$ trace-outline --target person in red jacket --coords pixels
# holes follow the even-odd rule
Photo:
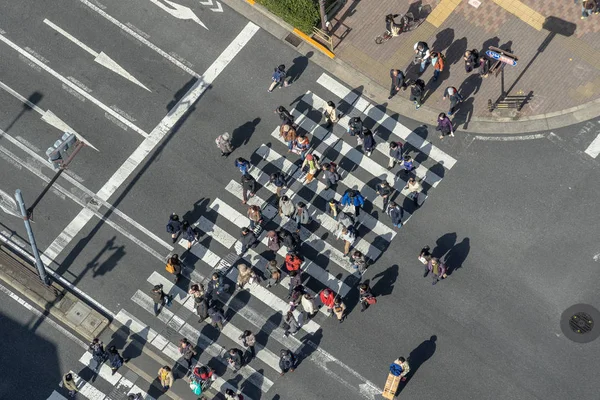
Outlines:
[[[326,306],[331,316],[335,301],[335,296],[334,292],[330,289],[328,288],[324,288],[319,294],[320,299],[322,303],[322,304]]]
[[[286,256],[284,264],[286,269],[288,272],[295,271],[299,271],[302,263],[302,259],[297,255],[291,252],[286,255]]]

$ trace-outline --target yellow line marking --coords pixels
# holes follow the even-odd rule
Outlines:
[[[326,55],[332,59],[335,57],[335,54],[333,53],[324,46],[313,39],[298,29],[294,27],[294,33],[299,36],[304,40],[311,44],[313,46],[317,48]]]
[[[438,5],[431,13],[427,18],[426,21],[438,28],[442,25],[445,20],[447,19],[460,3],[460,0],[442,0]]]
[[[546,18],[541,14],[536,11],[518,0],[493,0],[496,4],[517,17],[537,30],[541,31],[543,28],[543,24]]]

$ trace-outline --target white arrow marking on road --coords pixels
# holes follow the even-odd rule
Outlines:
[[[150,92],[152,91],[149,89],[130,74],[107,55],[103,52],[98,53],[62,29],[47,19],[46,18],[43,22],[89,53],[95,57],[94,61],[118,74]]]
[[[600,153],[600,132],[598,135],[592,142],[585,151],[585,153],[589,155],[593,158],[596,158]]]
[[[174,17],[180,19],[188,19],[192,20],[208,30],[207,26],[200,20],[190,8],[181,5],[167,0],[162,0],[166,3],[169,4],[172,8],[167,7],[166,5],[162,3],[158,0],[149,0],[153,3]]]
[[[223,12],[222,6],[221,6],[220,2],[216,1],[215,0],[216,6],[216,8],[211,8],[210,10],[214,12]],[[207,0],[205,1],[200,1],[198,2],[202,5],[211,6],[213,5],[213,0]]]
[[[6,213],[18,217],[23,217],[17,210],[18,210],[17,204],[14,198],[4,191],[0,190],[0,208]]]
[[[44,111],[36,105],[32,103],[27,99],[2,82],[0,80],[0,88],[1,88],[25,104],[30,108],[38,113],[42,116],[42,120],[63,132],[67,132],[75,134],[79,140],[83,141],[86,145],[92,148],[97,151],[99,150],[62,120],[51,111],[49,110]]]
[[[359,391],[363,397],[374,400],[377,396],[381,395],[381,390],[373,386],[369,383],[361,383],[363,384],[359,384]]]

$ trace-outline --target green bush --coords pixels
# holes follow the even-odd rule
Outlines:
[[[291,25],[309,35],[313,34],[311,29],[319,24],[320,18],[318,0],[255,0],[259,3],[269,10],[269,11],[278,16]]]

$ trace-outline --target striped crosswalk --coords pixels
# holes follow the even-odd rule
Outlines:
[[[375,264],[390,247],[397,233],[385,211],[375,188],[382,180],[387,180],[395,191],[394,199],[404,210],[403,224],[418,213],[419,209],[413,205],[405,188],[408,176],[388,167],[388,141],[402,141],[417,163],[411,174],[424,179],[419,203],[424,202],[441,183],[445,174],[456,164],[456,159],[445,153],[357,94],[324,73],[317,82],[338,98],[346,113],[332,129],[321,125],[321,113],[327,101],[310,91],[301,96],[291,111],[301,132],[306,132],[311,140],[311,153],[318,156],[322,162],[335,162],[342,177],[336,189],[327,188],[318,174],[309,184],[305,182],[298,155],[289,153],[275,126],[266,142],[244,157],[254,164],[249,173],[257,180],[259,191],[243,205],[243,190],[239,180],[231,180],[218,197],[207,203],[205,211],[196,221],[189,221],[201,235],[188,251],[188,241],[180,239],[176,251],[185,263],[182,273],[188,280],[175,284],[162,267],[150,272],[137,291],[131,294],[131,302],[116,315],[116,319],[155,351],[174,363],[179,361],[178,341],[185,336],[199,349],[198,361],[214,368],[219,376],[212,386],[216,390],[240,390],[246,399],[257,399],[270,390],[279,375],[279,352],[283,347],[300,353],[308,346],[319,352],[312,340],[323,332],[330,313],[323,307],[309,320],[300,306],[292,311],[302,326],[296,335],[286,335],[282,322],[290,307],[288,295],[290,278],[285,274],[277,285],[268,288],[258,280],[247,284],[243,290],[234,290],[240,262],[249,265],[260,275],[264,275],[268,262],[274,259],[281,265],[288,250],[283,246],[275,253],[268,248],[267,231],[282,228],[296,232],[296,221],[279,214],[276,187],[268,184],[271,172],[282,171],[288,181],[283,193],[295,203],[304,202],[313,221],[297,229],[301,240],[302,280],[307,292],[317,298],[322,289],[329,288],[343,298],[352,293],[362,278],[343,251],[343,242],[335,239],[340,225],[326,210],[326,204],[332,199],[340,200],[344,191],[350,188],[360,191],[368,204],[356,219],[359,234],[353,246]],[[226,321],[220,330],[198,320],[193,299],[187,292],[189,281],[206,284],[215,270],[221,272],[232,290],[221,299]],[[257,338],[256,357],[235,373],[228,372],[224,356],[230,348],[242,348],[240,337],[245,330],[251,330]],[[367,155],[353,138],[345,133],[351,116],[360,116],[376,135],[377,146],[373,154]],[[249,205],[259,206],[264,218],[263,229],[259,232],[257,246],[241,254],[241,229],[251,224],[246,214]],[[171,307],[163,307],[156,316],[149,289],[158,284],[173,298]],[[113,376],[107,366],[102,366],[98,375],[113,385],[136,389],[135,382],[117,373]],[[109,399],[90,384],[82,381],[80,394],[89,399]],[[93,362],[87,352],[80,361],[86,366]],[[58,400],[64,397],[55,391],[49,399]],[[330,355],[323,350],[322,359],[330,359]]]

